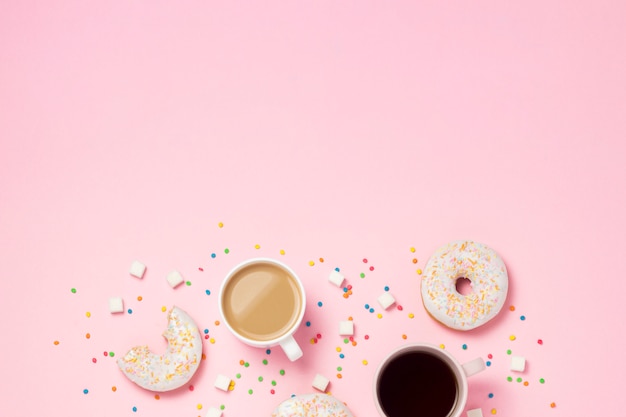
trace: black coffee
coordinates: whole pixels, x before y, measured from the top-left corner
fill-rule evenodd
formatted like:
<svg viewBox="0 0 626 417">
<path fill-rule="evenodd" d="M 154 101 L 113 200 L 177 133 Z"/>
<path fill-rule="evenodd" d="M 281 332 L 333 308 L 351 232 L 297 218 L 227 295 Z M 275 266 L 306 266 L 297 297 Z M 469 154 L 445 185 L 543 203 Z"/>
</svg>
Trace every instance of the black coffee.
<svg viewBox="0 0 626 417">
<path fill-rule="evenodd" d="M 400 355 L 390 361 L 380 375 L 378 383 L 378 395 L 381 406 L 387 416 L 392 417 L 447 417 L 456 403 L 458 391 L 456 379 L 452 370 L 443 360 L 431 354 L 423 352 L 408 352 Z"/>
</svg>

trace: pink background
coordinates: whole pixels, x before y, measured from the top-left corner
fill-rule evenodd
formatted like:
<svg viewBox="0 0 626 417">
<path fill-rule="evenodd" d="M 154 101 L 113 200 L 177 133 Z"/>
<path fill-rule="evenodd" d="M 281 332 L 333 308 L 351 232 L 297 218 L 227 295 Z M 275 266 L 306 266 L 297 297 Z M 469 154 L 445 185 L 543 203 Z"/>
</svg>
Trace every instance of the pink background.
<svg viewBox="0 0 626 417">
<path fill-rule="evenodd" d="M 623 299 L 626 288 L 621 270 L 625 235 L 626 42 L 623 1 L 477 1 L 442 4 L 438 2 L 302 1 L 296 2 L 130 1 L 0 2 L 0 232 L 2 363 L 0 415 L 141 416 L 204 416 L 208 407 L 224 405 L 224 417 L 264 416 L 293 393 L 313 392 L 311 381 L 317 372 L 331 379 L 330 391 L 361 417 L 373 416 L 372 378 L 377 364 L 392 349 L 408 341 L 441 344 L 462 362 L 493 354 L 491 367 L 471 379 L 468 409 L 481 407 L 485 416 L 560 416 L 621 415 L 624 373 Z M 254 255 L 280 258 L 299 273 L 309 294 L 304 326 L 296 334 L 306 356 L 289 364 L 278 348 L 269 354 L 240 344 L 219 324 L 217 293 L 222 277 L 235 264 Z M 454 239 L 475 239 L 499 251 L 510 271 L 510 294 L 503 312 L 483 329 L 461 333 L 443 328 L 427 316 L 420 302 L 418 270 L 438 246 Z M 120 355 L 138 343 L 162 352 L 166 317 L 160 307 L 174 305 L 186 309 L 215 341 L 204 340 L 206 359 L 189 387 L 155 397 L 126 380 L 105 351 Z M 329 271 L 339 266 L 354 289 L 350 299 L 325 281 Z M 355 320 L 357 345 L 345 344 L 335 328 L 350 315 Z M 387 285 L 403 308 L 381 312 L 375 299 Z M 509 369 L 508 349 L 528 360 L 521 384 Z M 110 315 L 107 297 L 121 295 L 133 314 Z M 235 390 L 225 394 L 212 386 L 218 373 L 236 380 Z M 171 290 L 164 277 L 177 268 L 191 284 Z M 149 266 L 143 281 L 126 272 L 135 258 Z M 366 302 L 378 309 L 374 315 L 364 309 Z"/>
</svg>

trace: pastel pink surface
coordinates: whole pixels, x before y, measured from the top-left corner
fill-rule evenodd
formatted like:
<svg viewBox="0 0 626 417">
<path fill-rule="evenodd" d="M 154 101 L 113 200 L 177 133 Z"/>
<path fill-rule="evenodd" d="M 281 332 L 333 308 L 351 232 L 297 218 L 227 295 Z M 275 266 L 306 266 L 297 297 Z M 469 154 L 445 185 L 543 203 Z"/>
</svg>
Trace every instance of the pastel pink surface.
<svg viewBox="0 0 626 417">
<path fill-rule="evenodd" d="M 441 344 L 462 362 L 492 354 L 492 366 L 470 379 L 468 409 L 483 408 L 483 414 L 526 416 L 619 415 L 625 342 L 620 318 L 625 281 L 618 275 L 625 231 L 626 43 L 623 33 L 624 3 L 603 1 L 592 4 L 480 1 L 457 5 L 357 2 L 227 2 L 127 3 L 62 1 L 49 5 L 26 1 L 0 4 L 0 261 L 4 276 L 1 293 L 4 370 L 0 415 L 28 416 L 54 412 L 72 416 L 203 415 L 210 406 L 224 405 L 224 416 L 266 415 L 293 393 L 313 392 L 310 382 L 318 372 L 331 380 L 330 390 L 358 416 L 373 416 L 372 379 L 377 364 L 393 348 L 410 341 Z M 221 279 L 234 264 L 253 256 L 277 257 L 299 273 L 307 290 L 307 322 L 296 334 L 305 358 L 290 364 L 277 347 L 269 353 L 242 345 L 220 324 L 216 298 Z M 437 247 L 454 239 L 472 239 L 489 245 L 503 257 L 510 274 L 510 294 L 505 309 L 494 321 L 476 331 L 460 333 L 442 327 L 427 316 L 420 302 L 418 270 Z M 184 308 L 208 334 L 203 350 L 207 357 L 189 387 L 155 397 L 126 380 L 107 351 L 120 355 L 138 343 L 163 351 L 166 316 L 160 309 L 174 305 Z M 334 267 L 340 267 L 354 291 L 349 298 L 325 279 Z M 375 300 L 387 285 L 403 309 L 380 310 Z M 527 360 L 522 384 L 509 369 L 508 349 Z M 356 347 L 337 334 L 338 321 L 354 317 Z M 122 296 L 131 313 L 110 315 L 107 303 L 110 296 Z M 218 373 L 235 379 L 235 389 L 227 394 L 212 387 Z M 149 267 L 142 281 L 128 275 L 128 269 L 135 258 Z M 190 284 L 171 289 L 164 277 L 176 268 Z"/>
</svg>

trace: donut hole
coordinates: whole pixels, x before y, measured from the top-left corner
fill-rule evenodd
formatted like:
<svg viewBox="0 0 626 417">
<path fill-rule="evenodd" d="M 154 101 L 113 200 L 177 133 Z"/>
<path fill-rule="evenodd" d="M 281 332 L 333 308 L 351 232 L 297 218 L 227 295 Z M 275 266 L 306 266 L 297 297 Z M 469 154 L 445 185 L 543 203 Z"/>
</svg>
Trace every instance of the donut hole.
<svg viewBox="0 0 626 417">
<path fill-rule="evenodd" d="M 465 296 L 471 294 L 472 292 L 471 280 L 465 277 L 460 277 L 456 279 L 456 281 L 455 286 L 458 293 Z"/>
</svg>

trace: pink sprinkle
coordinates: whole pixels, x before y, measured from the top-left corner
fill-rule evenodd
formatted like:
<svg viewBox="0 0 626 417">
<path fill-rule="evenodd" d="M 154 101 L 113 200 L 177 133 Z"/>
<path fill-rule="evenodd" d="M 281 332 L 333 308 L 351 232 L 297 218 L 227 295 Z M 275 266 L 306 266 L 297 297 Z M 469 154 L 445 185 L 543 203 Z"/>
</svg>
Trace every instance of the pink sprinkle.
<svg viewBox="0 0 626 417">
<path fill-rule="evenodd" d="M 205 270 L 201 267 L 197 268 L 200 270 L 198 271 L 202 271 L 201 272 Z"/>
<path fill-rule="evenodd" d="M 370 266 L 369 270 L 372 271 L 374 271 L 374 266 Z"/>
<path fill-rule="evenodd" d="M 207 334 L 203 337 L 205 337 L 205 339 L 209 339 L 209 335 Z"/>
<path fill-rule="evenodd" d="M 367 258 L 364 258 L 363 261 L 363 263 L 367 263 L 368 262 Z"/>
<path fill-rule="evenodd" d="M 541 345 L 543 344 L 543 340 L 541 339 L 540 339 L 536 342 Z"/>
<path fill-rule="evenodd" d="M 104 351 L 103 354 L 106 358 L 108 356 L 108 352 L 106 351 Z"/>
<path fill-rule="evenodd" d="M 194 386 L 192 385 L 190 385 L 189 388 L 190 391 L 193 391 L 194 390 Z"/>
<path fill-rule="evenodd" d="M 321 339 L 322 337 L 322 335 L 318 333 L 317 335 L 317 339 Z"/>
<path fill-rule="evenodd" d="M 492 354 L 488 354 L 488 358 L 491 359 L 493 358 L 493 355 Z"/>
<path fill-rule="evenodd" d="M 94 358 L 92 358 L 92 362 L 95 363 L 97 362 L 97 360 L 94 356 Z"/>
<path fill-rule="evenodd" d="M 354 341 L 354 337 L 352 336 L 350 336 L 349 339 L 351 342 Z"/>
<path fill-rule="evenodd" d="M 352 288 L 352 285 L 348 285 L 346 288 L 349 290 L 353 289 Z"/>
<path fill-rule="evenodd" d="M 275 394 L 275 390 L 273 389 L 271 389 L 270 393 L 273 394 Z"/>
<path fill-rule="evenodd" d="M 402 311 L 403 309 L 402 305 L 398 305 L 397 308 L 399 311 Z"/>
<path fill-rule="evenodd" d="M 369 338 L 369 335 L 365 335 L 364 338 L 366 340 L 370 339 Z"/>
</svg>

